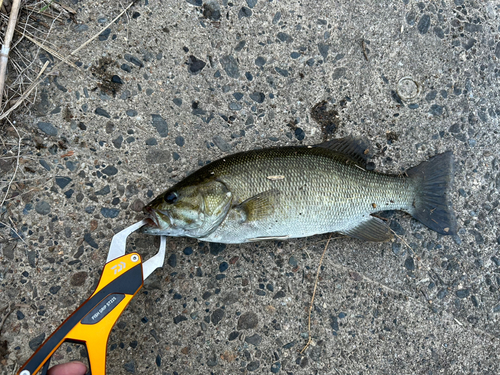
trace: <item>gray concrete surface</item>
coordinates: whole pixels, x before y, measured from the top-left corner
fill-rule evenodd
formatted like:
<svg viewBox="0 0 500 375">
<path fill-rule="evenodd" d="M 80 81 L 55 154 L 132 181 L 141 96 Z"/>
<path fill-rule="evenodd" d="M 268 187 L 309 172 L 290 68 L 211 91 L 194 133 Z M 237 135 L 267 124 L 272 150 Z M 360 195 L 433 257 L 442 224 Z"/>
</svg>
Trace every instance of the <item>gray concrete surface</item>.
<svg viewBox="0 0 500 375">
<path fill-rule="evenodd" d="M 500 264 L 498 127 L 500 114 L 500 4 L 496 1 L 263 1 L 142 0 L 97 40 L 78 55 L 81 72 L 65 67 L 41 85 L 31 114 L 16 116 L 16 125 L 22 136 L 20 168 L 0 213 L 0 246 L 0 305 L 18 304 L 3 326 L 1 372 L 10 375 L 55 328 L 90 294 L 99 278 L 112 234 L 141 218 L 143 204 L 196 168 L 229 153 L 260 147 L 315 143 L 347 134 L 369 138 L 375 152 L 373 160 L 378 170 L 397 173 L 447 149 L 454 151 L 456 163 L 453 203 L 461 230 L 456 237 L 441 237 L 402 213 L 388 213 L 391 225 L 400 238 L 391 243 L 376 244 L 345 238 L 332 240 L 323 262 L 312 319 L 313 342 L 303 355 L 299 353 L 307 341 L 307 314 L 317 267 L 328 235 L 292 241 L 221 246 L 180 238 L 169 239 L 167 261 L 129 306 L 109 337 L 107 369 L 109 374 L 211 374 L 264 373 L 297 374 L 499 374 Z M 70 23 L 52 33 L 51 39 L 65 54 L 80 45 L 120 12 L 119 2 L 70 1 L 78 11 L 78 26 Z M 7 124 L 2 130 L 2 188 L 6 187 L 14 171 L 17 137 Z M 130 243 L 146 257 L 154 253 L 158 240 L 137 233 Z M 56 354 L 59 361 L 80 356 L 75 347 Z"/>
</svg>

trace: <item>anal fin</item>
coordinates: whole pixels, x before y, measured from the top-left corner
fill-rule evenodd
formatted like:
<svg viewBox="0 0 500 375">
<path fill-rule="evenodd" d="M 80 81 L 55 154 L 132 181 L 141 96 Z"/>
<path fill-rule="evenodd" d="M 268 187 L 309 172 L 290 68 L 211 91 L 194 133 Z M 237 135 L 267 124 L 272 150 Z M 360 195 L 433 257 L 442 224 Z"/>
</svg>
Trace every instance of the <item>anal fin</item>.
<svg viewBox="0 0 500 375">
<path fill-rule="evenodd" d="M 349 230 L 341 232 L 344 234 L 361 240 L 367 241 L 382 242 L 387 241 L 393 238 L 393 235 L 388 226 L 382 220 L 375 217 L 370 217 L 369 219 L 362 222 L 355 227 Z"/>
</svg>

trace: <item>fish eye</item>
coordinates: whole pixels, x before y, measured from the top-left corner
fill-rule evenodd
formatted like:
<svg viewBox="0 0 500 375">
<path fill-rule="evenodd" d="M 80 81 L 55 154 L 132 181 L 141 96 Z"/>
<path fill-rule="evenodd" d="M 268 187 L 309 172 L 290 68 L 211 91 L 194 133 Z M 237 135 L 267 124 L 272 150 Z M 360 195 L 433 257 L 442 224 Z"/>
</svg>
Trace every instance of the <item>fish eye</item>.
<svg viewBox="0 0 500 375">
<path fill-rule="evenodd" d="M 173 192 L 169 192 L 164 198 L 164 201 L 169 204 L 173 204 L 174 203 L 177 201 L 178 197 L 177 193 Z"/>
</svg>

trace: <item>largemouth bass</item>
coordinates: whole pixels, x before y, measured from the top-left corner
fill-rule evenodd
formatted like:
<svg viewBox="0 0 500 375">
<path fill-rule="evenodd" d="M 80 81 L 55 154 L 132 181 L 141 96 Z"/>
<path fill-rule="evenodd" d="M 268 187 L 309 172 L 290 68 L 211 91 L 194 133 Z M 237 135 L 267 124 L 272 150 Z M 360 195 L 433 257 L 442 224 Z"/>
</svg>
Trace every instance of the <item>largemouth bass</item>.
<svg viewBox="0 0 500 375">
<path fill-rule="evenodd" d="M 337 139 L 314 146 L 296 146 L 255 150 L 226 156 L 203 167 L 170 188 L 147 205 L 145 211 L 151 219 L 144 232 L 159 235 L 194 237 L 204 241 L 224 243 L 240 243 L 270 239 L 283 239 L 303 237 L 330 232 L 336 232 L 367 241 L 385 241 L 392 238 L 392 233 L 384 221 L 372 215 L 385 210 L 400 210 L 408 213 L 431 229 L 441 234 L 450 235 L 456 233 L 456 220 L 448 199 L 452 179 L 453 157 L 451 151 L 437 155 L 400 175 L 388 175 L 366 170 L 368 148 L 364 142 L 350 138 Z"/>
</svg>

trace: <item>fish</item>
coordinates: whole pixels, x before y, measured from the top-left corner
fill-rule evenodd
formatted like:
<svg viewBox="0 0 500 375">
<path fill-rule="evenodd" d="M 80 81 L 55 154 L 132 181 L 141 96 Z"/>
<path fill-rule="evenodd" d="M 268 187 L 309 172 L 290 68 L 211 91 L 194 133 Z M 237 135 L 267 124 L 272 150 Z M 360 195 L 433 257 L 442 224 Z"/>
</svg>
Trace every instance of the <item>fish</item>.
<svg viewBox="0 0 500 375">
<path fill-rule="evenodd" d="M 189 175 L 158 196 L 145 206 L 148 224 L 142 229 L 147 234 L 194 238 L 204 241 L 231 244 L 268 240 L 283 240 L 335 232 L 366 241 L 387 241 L 394 237 L 388 225 L 377 215 L 383 211 L 394 210 L 404 211 L 432 230 L 443 235 L 456 235 L 457 225 L 450 198 L 450 192 L 453 180 L 453 153 L 449 151 L 436 155 L 403 173 L 391 175 L 380 173 L 367 166 L 370 149 L 365 141 L 348 136 L 312 146 L 291 146 L 259 149 L 232 154 L 212 162 Z"/>
</svg>

